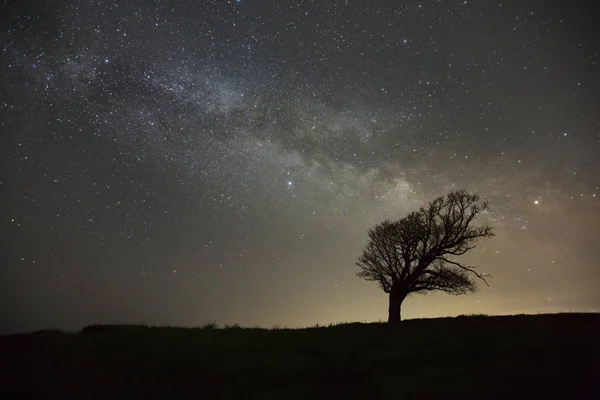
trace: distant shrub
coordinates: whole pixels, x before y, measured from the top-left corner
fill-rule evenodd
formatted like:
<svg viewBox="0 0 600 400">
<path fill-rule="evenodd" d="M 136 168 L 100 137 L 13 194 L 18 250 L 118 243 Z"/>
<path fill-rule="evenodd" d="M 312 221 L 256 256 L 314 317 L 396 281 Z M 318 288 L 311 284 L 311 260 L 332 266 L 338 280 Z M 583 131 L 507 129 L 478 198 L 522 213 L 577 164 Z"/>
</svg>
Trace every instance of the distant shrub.
<svg viewBox="0 0 600 400">
<path fill-rule="evenodd" d="M 40 336 L 50 336 L 54 337 L 57 336 L 68 335 L 69 333 L 61 331 L 57 329 L 41 329 L 43 330 L 38 330 L 30 333 L 33 335 Z"/>
<path fill-rule="evenodd" d="M 61 334 L 66 333 L 57 329 L 42 329 L 40 330 L 39 330 L 31 332 L 33 334 Z"/>
<path fill-rule="evenodd" d="M 489 315 L 482 313 L 478 313 L 474 314 L 462 314 L 457 316 L 456 318 L 480 318 L 489 317 Z"/>
<path fill-rule="evenodd" d="M 241 327 L 240 325 L 236 323 L 236 324 L 231 325 L 229 324 L 225 324 L 225 329 L 240 329 Z"/>
<path fill-rule="evenodd" d="M 210 330 L 217 329 L 218 327 L 217 323 L 214 321 L 203 325 L 201 328 L 201 329 L 206 330 Z"/>
<path fill-rule="evenodd" d="M 126 331 L 128 332 L 135 331 L 148 328 L 148 325 L 122 325 L 100 324 L 95 324 L 84 327 L 81 331 L 82 333 L 103 332 L 116 332 L 114 331 L 122 332 Z"/>
<path fill-rule="evenodd" d="M 115 330 L 116 326 L 115 325 L 111 325 L 93 324 L 82 328 L 81 332 L 83 333 L 104 332 Z"/>
<path fill-rule="evenodd" d="M 266 329 L 276 331 L 285 330 L 292 330 L 295 328 L 290 328 L 285 325 L 282 326 L 278 324 L 276 326 L 275 324 L 272 328 L 268 328 Z M 263 329 L 262 327 L 261 329 Z"/>
</svg>

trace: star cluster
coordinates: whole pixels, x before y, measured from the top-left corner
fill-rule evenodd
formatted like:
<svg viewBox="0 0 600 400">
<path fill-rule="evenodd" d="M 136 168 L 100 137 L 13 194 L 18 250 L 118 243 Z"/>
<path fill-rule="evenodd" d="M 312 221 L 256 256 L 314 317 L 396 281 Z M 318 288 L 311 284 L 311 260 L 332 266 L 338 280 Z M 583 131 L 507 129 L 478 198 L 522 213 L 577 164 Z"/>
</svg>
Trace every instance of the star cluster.
<svg viewBox="0 0 600 400">
<path fill-rule="evenodd" d="M 590 3 L 553 7 L 541 2 L 515 1 L 332 2 L 294 1 L 155 1 L 72 1 L 6 2 L 2 5 L 0 122 L 3 169 L 0 177 L 3 250 L 0 271 L 0 329 L 7 332 L 56 327 L 72 330 L 93 323 L 131 323 L 196 325 L 207 322 L 300 326 L 317 323 L 384 319 L 386 299 L 376 286 L 356 279 L 355 260 L 366 241 L 366 230 L 385 218 L 398 218 L 457 187 L 478 192 L 494 206 L 485 218 L 496 227 L 497 237 L 482 244 L 466 257 L 494 277 L 489 288 L 462 298 L 434 295 L 408 300 L 406 317 L 466 314 L 598 310 L 600 274 L 593 252 L 600 226 L 600 162 L 600 50 Z"/>
</svg>

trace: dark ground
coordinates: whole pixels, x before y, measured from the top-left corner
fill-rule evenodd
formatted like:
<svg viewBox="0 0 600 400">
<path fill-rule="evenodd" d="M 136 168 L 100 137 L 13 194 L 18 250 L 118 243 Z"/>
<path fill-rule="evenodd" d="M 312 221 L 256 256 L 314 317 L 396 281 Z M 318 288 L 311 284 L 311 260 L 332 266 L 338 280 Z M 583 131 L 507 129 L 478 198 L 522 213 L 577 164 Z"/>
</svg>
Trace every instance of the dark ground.
<svg viewBox="0 0 600 400">
<path fill-rule="evenodd" d="M 348 324 L 319 328 L 270 330 L 238 328 L 216 329 L 128 326 L 91 326 L 78 333 L 48 331 L 0 337 L 0 398 L 128 398 L 195 398 L 284 399 L 351 398 L 483 398 L 600 399 L 600 314 L 557 314 L 489 317 L 478 316 L 404 321 L 398 328 L 382 324 Z"/>
</svg>

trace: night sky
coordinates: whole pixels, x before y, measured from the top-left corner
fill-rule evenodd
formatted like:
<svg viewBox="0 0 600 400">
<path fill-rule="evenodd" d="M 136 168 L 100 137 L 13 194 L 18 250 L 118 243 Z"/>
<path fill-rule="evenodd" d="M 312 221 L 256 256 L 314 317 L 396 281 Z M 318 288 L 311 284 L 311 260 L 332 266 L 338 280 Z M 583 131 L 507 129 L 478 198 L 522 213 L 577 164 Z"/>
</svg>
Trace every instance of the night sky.
<svg viewBox="0 0 600 400">
<path fill-rule="evenodd" d="M 359 280 L 355 263 L 367 240 L 367 229 L 386 218 L 398 219 L 448 191 L 462 188 L 480 194 L 494 209 L 479 221 L 495 225 L 497 235 L 461 259 L 494 276 L 477 294 L 457 297 L 443 294 L 410 297 L 403 306 L 403 318 L 447 316 L 475 313 L 501 314 L 600 310 L 600 274 L 598 248 L 600 232 L 600 45 L 595 2 L 489 1 L 75 1 L 4 1 L 0 15 L 0 134 L 1 174 L 0 333 L 53 328 L 74 330 L 96 322 L 196 326 L 208 323 L 295 327 L 349 321 L 374 321 L 387 319 L 387 296 L 374 283 Z"/>
</svg>

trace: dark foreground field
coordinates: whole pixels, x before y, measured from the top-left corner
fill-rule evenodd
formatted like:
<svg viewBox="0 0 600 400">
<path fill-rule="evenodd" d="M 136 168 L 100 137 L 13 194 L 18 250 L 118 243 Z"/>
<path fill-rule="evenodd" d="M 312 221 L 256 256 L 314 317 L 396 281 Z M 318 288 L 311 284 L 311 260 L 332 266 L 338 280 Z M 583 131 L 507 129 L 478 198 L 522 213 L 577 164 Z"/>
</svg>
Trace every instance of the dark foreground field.
<svg viewBox="0 0 600 400">
<path fill-rule="evenodd" d="M 512 398 L 600 399 L 600 314 L 559 314 L 547 315 L 495 317 L 466 317 L 405 321 L 398 328 L 382 324 L 351 324 L 296 330 L 235 329 L 199 329 L 114 326 L 95 326 L 78 333 L 44 332 L 0 337 L 0 398 L 165 398 L 313 399 L 320 398 Z"/>
</svg>

